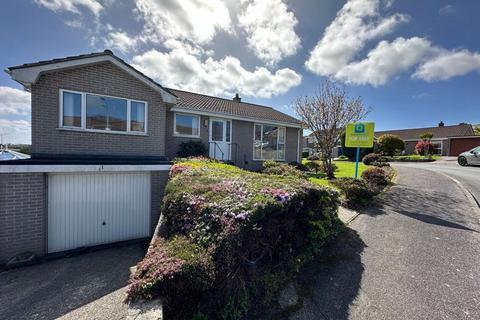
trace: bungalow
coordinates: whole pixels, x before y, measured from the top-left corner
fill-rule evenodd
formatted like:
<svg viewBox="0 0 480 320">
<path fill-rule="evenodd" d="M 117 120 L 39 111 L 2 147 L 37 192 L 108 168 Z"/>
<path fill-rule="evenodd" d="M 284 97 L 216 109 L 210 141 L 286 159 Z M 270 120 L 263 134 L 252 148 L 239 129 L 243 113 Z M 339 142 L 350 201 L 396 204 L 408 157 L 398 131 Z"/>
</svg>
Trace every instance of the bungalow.
<svg viewBox="0 0 480 320">
<path fill-rule="evenodd" d="M 31 92 L 31 116 L 32 136 L 31 159 L 0 162 L 0 265 L 20 253 L 29 252 L 39 256 L 91 246 L 127 240 L 148 237 L 152 234 L 160 214 L 161 196 L 168 177 L 171 159 L 175 157 L 182 142 L 192 140 L 199 141 L 206 146 L 210 157 L 252 170 L 261 170 L 263 160 L 271 159 L 285 162 L 300 161 L 302 148 L 302 127 L 300 121 L 270 107 L 243 102 L 238 94 L 231 100 L 164 87 L 131 66 L 108 50 L 101 52 L 25 64 L 7 68 L 7 73 Z"/>
<path fill-rule="evenodd" d="M 434 153 L 439 155 L 448 156 L 455 156 L 476 146 L 480 145 L 480 137 L 475 135 L 472 125 L 464 123 L 446 126 L 443 122 L 440 122 L 437 127 L 430 127 L 407 129 L 403 129 L 383 131 L 379 131 L 375 132 L 375 138 L 379 138 L 381 135 L 388 134 L 392 134 L 397 136 L 405 142 L 405 154 L 415 154 L 415 146 L 420 139 L 420 136 L 425 133 L 432 133 L 433 137 L 431 141 L 434 147 Z"/>
</svg>

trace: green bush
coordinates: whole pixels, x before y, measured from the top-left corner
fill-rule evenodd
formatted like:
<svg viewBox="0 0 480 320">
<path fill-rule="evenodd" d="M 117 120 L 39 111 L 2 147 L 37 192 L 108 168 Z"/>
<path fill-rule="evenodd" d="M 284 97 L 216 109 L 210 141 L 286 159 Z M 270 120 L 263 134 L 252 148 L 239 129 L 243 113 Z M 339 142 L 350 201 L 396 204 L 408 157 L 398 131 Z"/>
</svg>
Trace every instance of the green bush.
<svg viewBox="0 0 480 320">
<path fill-rule="evenodd" d="M 202 141 L 198 140 L 189 140 L 180 143 L 179 150 L 177 153 L 178 156 L 183 158 L 190 157 L 202 156 L 206 156 L 207 152 L 207 148 L 206 146 Z"/>
<path fill-rule="evenodd" d="M 302 151 L 302 158 L 307 158 L 309 156 L 309 152 L 304 151 L 303 153 Z"/>
<path fill-rule="evenodd" d="M 373 200 L 376 194 L 376 192 L 369 187 L 367 183 L 363 179 L 359 179 L 344 177 L 336 179 L 330 181 L 330 183 L 339 189 L 344 197 L 344 204 L 349 207 L 353 208 L 366 206 L 370 204 Z"/>
<path fill-rule="evenodd" d="M 376 191 L 380 191 L 386 187 L 390 182 L 387 172 L 383 169 L 378 167 L 373 167 L 365 170 L 362 174 L 362 178 L 364 179 L 371 189 Z"/>
<path fill-rule="evenodd" d="M 341 155 L 335 160 L 340 161 L 348 161 L 349 159 L 348 157 L 344 155 Z"/>
<path fill-rule="evenodd" d="M 319 155 L 311 155 L 307 157 L 307 160 L 312 161 L 316 161 L 321 160 Z"/>
<path fill-rule="evenodd" d="M 302 163 L 300 163 L 296 161 L 293 161 L 288 164 L 303 172 L 308 171 L 310 170 Z"/>
<path fill-rule="evenodd" d="M 323 171 L 323 165 L 316 161 L 310 161 L 305 164 L 305 165 L 309 171 L 313 172 L 317 174 L 318 172 Z"/>
<path fill-rule="evenodd" d="M 398 137 L 398 136 L 390 134 L 383 134 L 385 135 L 380 136 L 377 141 L 378 145 L 378 149 L 385 154 L 389 156 L 392 156 L 401 151 L 405 149 L 405 144 L 403 140 Z"/>
<path fill-rule="evenodd" d="M 320 252 L 325 242 L 338 231 L 341 224 L 337 217 L 338 193 L 333 189 L 316 186 L 299 177 L 271 175 L 246 171 L 233 166 L 208 160 L 193 159 L 173 165 L 190 169 L 177 171 L 168 182 L 163 200 L 161 238 L 140 264 L 132 280 L 129 291 L 129 300 L 141 297 L 163 297 L 165 319 L 219 319 L 255 319 L 261 317 L 255 312 L 275 309 L 271 304 L 287 277 L 292 275 L 301 265 Z M 172 240 L 181 245 L 171 246 Z"/>
<path fill-rule="evenodd" d="M 267 160 L 263 162 L 263 164 L 264 169 L 262 171 L 263 173 L 271 175 L 289 176 L 298 177 L 302 177 L 305 175 L 295 166 L 293 166 L 285 163 L 277 162 L 273 160 Z"/>
</svg>

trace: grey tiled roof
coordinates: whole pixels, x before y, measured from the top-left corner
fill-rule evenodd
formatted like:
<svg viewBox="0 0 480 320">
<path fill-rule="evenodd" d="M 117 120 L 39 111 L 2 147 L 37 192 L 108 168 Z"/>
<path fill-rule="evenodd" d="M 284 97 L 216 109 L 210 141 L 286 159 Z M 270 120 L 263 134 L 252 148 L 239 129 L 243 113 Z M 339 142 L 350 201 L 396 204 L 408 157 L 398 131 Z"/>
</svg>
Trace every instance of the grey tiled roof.
<svg viewBox="0 0 480 320">
<path fill-rule="evenodd" d="M 228 115 L 260 120 L 282 122 L 297 125 L 301 125 L 301 122 L 297 119 L 274 109 L 270 107 L 243 102 L 236 102 L 232 100 L 216 97 L 195 93 L 170 88 L 168 89 L 178 97 L 177 106 L 187 109 L 206 112 Z"/>
<path fill-rule="evenodd" d="M 421 135 L 428 132 L 433 134 L 433 139 L 438 138 L 437 139 L 450 137 L 463 136 L 468 136 L 475 135 L 471 124 L 460 124 L 458 125 L 446 126 L 442 126 L 422 128 L 404 129 L 395 130 L 381 131 L 375 132 L 375 137 L 378 137 L 384 134 L 391 134 L 395 135 L 404 140 L 419 139 Z"/>
</svg>

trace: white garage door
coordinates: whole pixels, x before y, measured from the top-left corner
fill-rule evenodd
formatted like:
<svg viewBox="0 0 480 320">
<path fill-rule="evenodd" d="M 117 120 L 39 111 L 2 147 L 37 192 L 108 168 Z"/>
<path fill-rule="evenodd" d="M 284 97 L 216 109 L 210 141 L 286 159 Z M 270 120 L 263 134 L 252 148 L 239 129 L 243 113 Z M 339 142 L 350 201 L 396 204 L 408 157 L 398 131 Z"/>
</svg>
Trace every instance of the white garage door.
<svg viewBox="0 0 480 320">
<path fill-rule="evenodd" d="M 122 173 L 114 173 L 95 173 L 49 174 L 48 179 L 48 252 L 55 252 L 96 245 L 150 236 L 150 172 Z"/>
</svg>

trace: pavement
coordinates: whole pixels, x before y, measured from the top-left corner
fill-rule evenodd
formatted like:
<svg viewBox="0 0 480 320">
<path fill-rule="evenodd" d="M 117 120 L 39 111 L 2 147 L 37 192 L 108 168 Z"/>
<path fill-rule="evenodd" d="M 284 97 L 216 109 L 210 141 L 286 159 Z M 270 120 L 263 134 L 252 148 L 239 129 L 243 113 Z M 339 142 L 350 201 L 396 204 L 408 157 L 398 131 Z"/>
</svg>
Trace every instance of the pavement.
<svg viewBox="0 0 480 320">
<path fill-rule="evenodd" d="M 321 257 L 304 268 L 296 284 L 302 303 L 300 308 L 288 315 L 289 319 L 410 319 L 480 319 L 480 212 L 477 206 L 466 197 L 463 189 L 443 173 L 428 169 L 399 165 L 397 184 L 383 195 L 382 206 L 366 210 L 350 223 L 348 228 L 329 246 Z"/>
<path fill-rule="evenodd" d="M 89 319 L 125 319 L 127 312 L 127 306 L 122 302 L 125 298 L 126 286 L 129 275 L 129 268 L 142 259 L 148 246 L 144 243 L 131 243 L 125 245 L 47 261 L 36 265 L 0 272 L 0 319 Z"/>
</svg>

